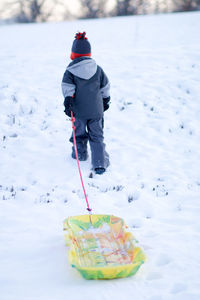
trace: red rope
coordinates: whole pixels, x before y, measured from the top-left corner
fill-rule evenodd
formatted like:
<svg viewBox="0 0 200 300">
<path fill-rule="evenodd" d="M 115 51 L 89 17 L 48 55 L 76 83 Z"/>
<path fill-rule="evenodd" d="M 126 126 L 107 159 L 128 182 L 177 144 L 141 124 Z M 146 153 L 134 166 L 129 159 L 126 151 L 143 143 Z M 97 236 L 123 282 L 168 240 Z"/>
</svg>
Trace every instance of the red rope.
<svg viewBox="0 0 200 300">
<path fill-rule="evenodd" d="M 76 141 L 75 132 L 75 124 L 74 126 L 75 119 L 73 115 L 73 113 L 71 110 L 71 118 L 73 133 L 73 138 L 75 151 L 77 163 L 79 172 L 82 185 L 83 190 L 87 205 L 87 210 L 88 210 L 90 214 L 92 210 L 91 208 L 90 208 L 86 193 L 84 185 L 82 176 L 80 166 L 78 157 L 78 153 Z"/>
</svg>

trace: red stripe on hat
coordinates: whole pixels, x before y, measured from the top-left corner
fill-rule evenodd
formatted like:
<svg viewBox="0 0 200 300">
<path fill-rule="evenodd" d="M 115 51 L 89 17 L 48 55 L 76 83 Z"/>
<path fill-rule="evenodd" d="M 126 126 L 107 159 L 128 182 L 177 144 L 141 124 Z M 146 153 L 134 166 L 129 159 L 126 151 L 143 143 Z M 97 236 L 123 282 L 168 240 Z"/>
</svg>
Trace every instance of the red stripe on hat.
<svg viewBox="0 0 200 300">
<path fill-rule="evenodd" d="M 71 53 L 70 58 L 73 60 L 76 58 L 84 56 L 91 56 L 91 53 L 85 54 L 80 54 L 72 52 Z"/>
</svg>

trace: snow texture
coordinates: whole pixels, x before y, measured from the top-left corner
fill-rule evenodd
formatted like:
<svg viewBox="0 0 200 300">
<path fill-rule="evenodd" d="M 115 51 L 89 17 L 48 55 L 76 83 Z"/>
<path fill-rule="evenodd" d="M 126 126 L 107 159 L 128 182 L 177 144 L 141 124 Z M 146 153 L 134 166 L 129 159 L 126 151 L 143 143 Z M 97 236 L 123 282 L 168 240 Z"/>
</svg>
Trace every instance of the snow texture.
<svg viewBox="0 0 200 300">
<path fill-rule="evenodd" d="M 182 14 L 129 17 L 31 25 L 8 25 L 0 27 L 0 109 L 0 290 L 1 300 L 79 300 L 135 299 L 142 300 L 200 300 L 200 220 L 199 216 L 200 180 L 200 106 L 199 102 L 200 88 L 200 12 Z M 101 214 L 112 214 L 123 218 L 139 241 L 149 259 L 134 277 L 108 281 L 86 281 L 68 264 L 63 234 L 63 220 L 69 216 L 88 213 L 79 177 L 76 161 L 71 158 L 71 145 L 68 140 L 71 134 L 71 121 L 63 114 L 63 99 L 60 86 L 63 73 L 68 63 L 73 39 L 77 30 L 86 31 L 92 46 L 92 56 L 103 67 L 111 82 L 111 91 L 112 103 L 109 111 L 105 112 L 105 140 L 110 157 L 111 164 L 106 173 L 89 178 L 91 165 L 90 160 L 80 163 L 89 201 L 94 213 Z"/>
</svg>

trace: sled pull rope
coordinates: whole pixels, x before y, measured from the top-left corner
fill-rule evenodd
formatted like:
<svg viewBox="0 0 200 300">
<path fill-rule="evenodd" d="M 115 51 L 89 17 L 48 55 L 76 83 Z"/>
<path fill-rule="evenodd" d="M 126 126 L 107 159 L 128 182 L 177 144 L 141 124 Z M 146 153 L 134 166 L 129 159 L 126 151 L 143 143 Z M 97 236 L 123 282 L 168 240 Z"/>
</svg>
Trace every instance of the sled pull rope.
<svg viewBox="0 0 200 300">
<path fill-rule="evenodd" d="M 90 208 L 86 193 L 83 181 L 80 165 L 78 157 L 78 153 L 76 141 L 75 132 L 75 124 L 74 126 L 75 119 L 73 115 L 73 113 L 71 110 L 71 118 L 73 133 L 73 139 L 75 151 L 76 158 L 79 172 L 80 177 L 83 190 L 85 198 L 87 205 L 87 209 L 89 213 L 90 215 L 92 210 L 91 208 Z"/>
</svg>

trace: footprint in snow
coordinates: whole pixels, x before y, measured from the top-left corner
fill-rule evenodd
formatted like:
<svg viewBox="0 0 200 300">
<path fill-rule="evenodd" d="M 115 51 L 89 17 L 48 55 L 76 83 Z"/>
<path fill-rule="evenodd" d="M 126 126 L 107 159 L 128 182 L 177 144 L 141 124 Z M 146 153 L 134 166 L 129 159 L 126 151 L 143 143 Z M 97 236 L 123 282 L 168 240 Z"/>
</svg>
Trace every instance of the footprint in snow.
<svg viewBox="0 0 200 300">
<path fill-rule="evenodd" d="M 147 280 L 153 281 L 151 280 L 157 280 L 162 278 L 162 273 L 156 272 L 152 272 L 148 275 Z"/>
<path fill-rule="evenodd" d="M 172 286 L 171 291 L 172 294 L 176 294 L 184 291 L 187 289 L 187 285 L 183 283 L 176 283 Z"/>
<path fill-rule="evenodd" d="M 171 261 L 171 259 L 165 254 L 159 254 L 161 255 L 157 258 L 156 263 L 156 265 L 160 267 L 161 265 L 161 267 L 170 263 Z"/>
</svg>

